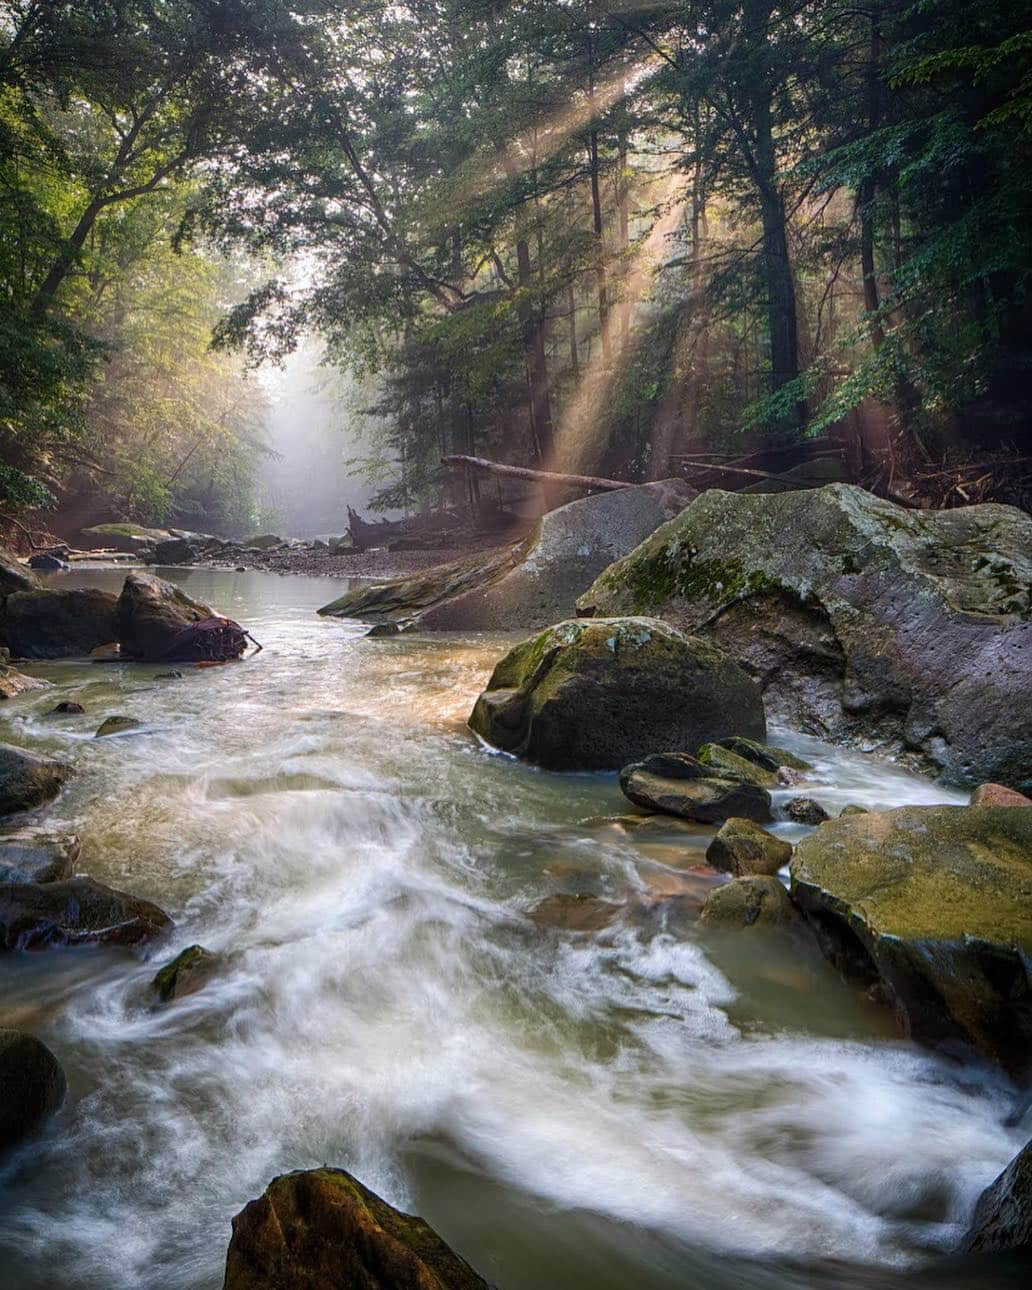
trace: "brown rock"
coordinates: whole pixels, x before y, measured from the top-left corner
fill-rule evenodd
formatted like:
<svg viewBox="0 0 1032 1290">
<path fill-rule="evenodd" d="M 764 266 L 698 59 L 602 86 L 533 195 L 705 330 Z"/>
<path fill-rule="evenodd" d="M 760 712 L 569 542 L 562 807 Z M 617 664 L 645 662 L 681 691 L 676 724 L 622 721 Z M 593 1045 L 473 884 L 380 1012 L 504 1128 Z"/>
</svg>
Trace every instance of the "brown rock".
<svg viewBox="0 0 1032 1290">
<path fill-rule="evenodd" d="M 774 875 L 790 861 L 793 849 L 789 843 L 772 835 L 753 821 L 745 818 L 731 818 L 719 830 L 706 852 L 707 862 L 714 868 L 737 876 L 754 875 Z"/>
<path fill-rule="evenodd" d="M 970 800 L 970 806 L 1032 806 L 1032 799 L 1017 791 L 996 783 L 986 783 L 978 786 L 974 791 Z"/>
<path fill-rule="evenodd" d="M 52 945 L 72 945 L 104 943 L 132 946 L 167 933 L 173 926 L 171 919 L 157 906 L 84 877 L 78 877 L 59 882 L 0 885 L 0 950 L 34 949 Z"/>
<path fill-rule="evenodd" d="M 769 876 L 753 876 L 735 879 L 714 889 L 708 897 L 703 908 L 700 921 L 707 926 L 733 929 L 759 927 L 786 927 L 801 923 L 801 917 L 784 887 L 777 878 Z"/>
</svg>

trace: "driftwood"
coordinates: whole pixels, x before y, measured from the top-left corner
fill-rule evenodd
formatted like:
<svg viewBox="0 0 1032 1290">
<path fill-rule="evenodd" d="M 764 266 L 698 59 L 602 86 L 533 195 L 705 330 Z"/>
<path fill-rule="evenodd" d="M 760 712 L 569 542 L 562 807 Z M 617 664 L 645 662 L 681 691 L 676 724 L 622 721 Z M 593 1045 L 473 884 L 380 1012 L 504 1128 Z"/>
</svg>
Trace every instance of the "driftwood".
<svg viewBox="0 0 1032 1290">
<path fill-rule="evenodd" d="M 430 538 L 453 534 L 460 525 L 459 517 L 447 512 L 429 513 L 398 520 L 366 521 L 350 505 L 347 510 L 349 531 L 354 549 L 360 552 L 375 547 L 388 545 L 401 539 Z"/>
<path fill-rule="evenodd" d="M 634 486 L 630 481 L 622 481 L 582 475 L 552 472 L 498 463 L 482 458 L 463 455 L 450 455 L 442 458 L 442 465 L 459 466 L 501 476 L 531 481 L 553 486 L 595 491 L 615 491 Z"/>
</svg>

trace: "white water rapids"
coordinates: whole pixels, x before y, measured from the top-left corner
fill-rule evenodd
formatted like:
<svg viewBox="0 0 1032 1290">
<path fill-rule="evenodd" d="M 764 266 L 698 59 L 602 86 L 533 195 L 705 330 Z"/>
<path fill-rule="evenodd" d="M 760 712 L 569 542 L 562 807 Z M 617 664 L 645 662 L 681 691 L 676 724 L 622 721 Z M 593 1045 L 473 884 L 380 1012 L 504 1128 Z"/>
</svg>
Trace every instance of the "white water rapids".
<svg viewBox="0 0 1032 1290">
<path fill-rule="evenodd" d="M 488 752 L 471 739 L 463 723 L 505 639 L 362 638 L 361 629 L 313 615 L 341 585 L 272 575 L 187 571 L 169 575 L 248 626 L 266 649 L 249 662 L 156 681 L 157 669 L 54 663 L 33 668 L 58 689 L 0 711 L 0 737 L 74 760 L 80 773 L 49 814 L 83 835 L 82 871 L 161 904 L 177 922 L 174 940 L 145 962 L 126 953 L 83 949 L 7 956 L 0 961 L 0 1024 L 29 1028 L 53 1048 L 69 1074 L 69 1099 L 42 1135 L 0 1163 L 0 1280 L 11 1289 L 194 1290 L 220 1287 L 231 1216 L 280 1172 L 325 1163 L 346 1167 L 395 1204 L 424 1216 L 501 1290 L 845 1285 L 838 1263 L 882 1265 L 869 1284 L 882 1285 L 957 1241 L 977 1195 L 1030 1136 L 1009 1120 L 1015 1091 L 992 1071 L 950 1063 L 898 1038 L 890 1022 L 821 963 L 747 938 L 705 949 L 692 925 L 665 919 L 659 897 L 674 891 L 707 839 L 627 832 L 597 819 L 626 811 L 614 776 L 549 775 Z M 878 759 L 793 739 L 818 765 L 813 795 L 832 809 L 961 799 Z M 652 914 L 604 932 L 576 936 L 528 920 L 525 909 L 558 890 L 587 890 L 611 900 L 652 900 Z M 157 966 L 193 942 L 227 956 L 223 972 L 198 994 L 157 1009 L 147 989 Z M 105 716 L 125 712 L 146 722 L 142 732 L 94 741 L 90 736 Z M 43 716 L 62 697 L 84 703 L 87 719 Z M 117 588 L 119 572 L 76 573 L 76 581 Z"/>
</svg>

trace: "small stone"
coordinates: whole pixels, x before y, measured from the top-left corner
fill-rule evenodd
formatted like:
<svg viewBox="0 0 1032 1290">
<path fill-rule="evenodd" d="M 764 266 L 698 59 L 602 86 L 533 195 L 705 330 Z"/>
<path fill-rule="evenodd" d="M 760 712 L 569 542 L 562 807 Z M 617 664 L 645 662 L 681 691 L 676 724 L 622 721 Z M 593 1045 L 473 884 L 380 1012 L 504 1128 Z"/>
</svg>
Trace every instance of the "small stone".
<svg viewBox="0 0 1032 1290">
<path fill-rule="evenodd" d="M 74 701 L 65 700 L 60 702 L 52 709 L 48 715 L 81 715 L 85 714 L 85 708 L 80 704 Z"/>
<path fill-rule="evenodd" d="M 856 804 L 847 804 L 840 812 L 839 818 L 865 814 L 869 813 L 869 809 Z"/>
<path fill-rule="evenodd" d="M 156 674 L 154 678 L 156 680 L 178 680 L 183 678 L 183 673 L 179 669 Z"/>
<path fill-rule="evenodd" d="M 776 837 L 751 820 L 742 818 L 731 818 L 721 828 L 705 853 L 707 861 L 713 868 L 738 876 L 749 875 L 774 875 L 790 861 L 793 849 L 791 844 Z"/>
<path fill-rule="evenodd" d="M 985 783 L 978 786 L 974 791 L 970 800 L 970 806 L 1032 806 L 1032 799 L 1017 791 L 996 783 Z"/>
<path fill-rule="evenodd" d="M 699 920 L 708 927 L 738 928 L 763 927 L 787 927 L 798 923 L 802 920 L 787 891 L 777 878 L 770 876 L 753 876 L 737 878 L 714 889 L 707 898 Z"/>
<path fill-rule="evenodd" d="M 161 968 L 152 981 L 152 985 L 162 1002 L 169 1002 L 196 992 L 206 985 L 219 966 L 219 957 L 199 945 L 193 945 L 184 950 L 174 959 Z"/>
<path fill-rule="evenodd" d="M 136 719 L 126 715 L 116 715 L 108 718 L 104 721 L 95 733 L 95 737 L 99 738 L 123 733 L 140 728 L 142 723 Z"/>
<path fill-rule="evenodd" d="M 238 566 L 235 568 L 235 572 L 242 573 L 247 571 L 245 566 Z"/>
<path fill-rule="evenodd" d="M 803 797 L 796 797 L 787 802 L 784 808 L 785 817 L 795 823 L 814 826 L 818 825 L 830 818 L 828 812 L 818 803 L 811 798 Z"/>
<path fill-rule="evenodd" d="M 13 1145 L 35 1130 L 43 1120 L 56 1111 L 64 1100 L 66 1085 L 64 1073 L 57 1059 L 47 1046 L 30 1034 L 3 1028 L 0 1032 L 0 1148 Z"/>
<path fill-rule="evenodd" d="M 371 639 L 393 637 L 399 635 L 402 629 L 399 623 L 393 621 L 374 624 L 366 633 L 366 638 Z"/>
</svg>

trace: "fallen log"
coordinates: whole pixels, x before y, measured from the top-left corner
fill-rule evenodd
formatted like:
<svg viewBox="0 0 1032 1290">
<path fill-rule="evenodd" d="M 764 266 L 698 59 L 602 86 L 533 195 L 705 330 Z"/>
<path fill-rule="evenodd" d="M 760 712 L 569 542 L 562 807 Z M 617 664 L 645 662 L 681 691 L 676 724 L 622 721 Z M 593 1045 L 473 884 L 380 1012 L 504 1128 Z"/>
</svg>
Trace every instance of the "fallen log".
<svg viewBox="0 0 1032 1290">
<path fill-rule="evenodd" d="M 477 457 L 462 455 L 450 455 L 442 458 L 442 465 L 459 466 L 501 476 L 521 479 L 555 486 L 597 491 L 615 491 L 635 486 L 631 481 L 622 481 L 582 475 L 553 472 L 504 464 Z"/>
</svg>

